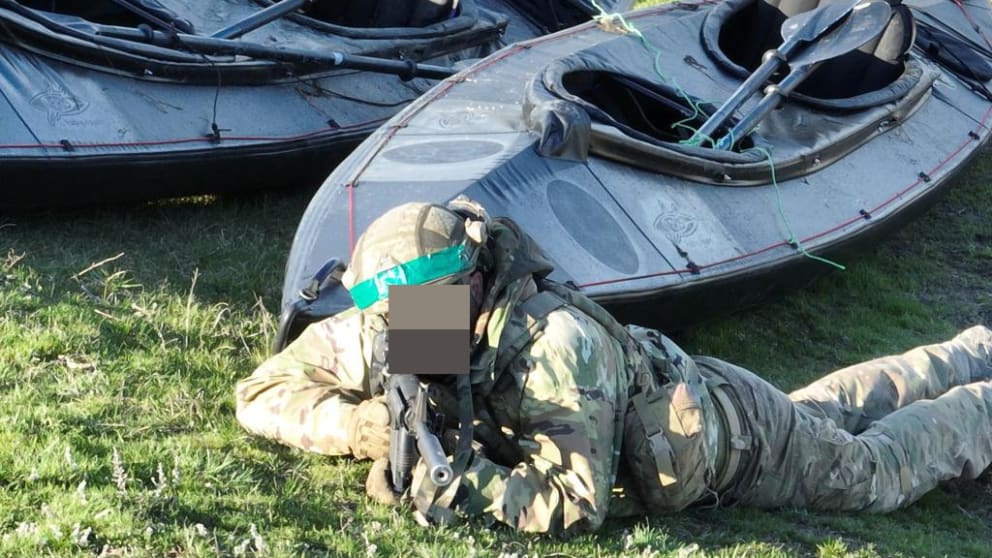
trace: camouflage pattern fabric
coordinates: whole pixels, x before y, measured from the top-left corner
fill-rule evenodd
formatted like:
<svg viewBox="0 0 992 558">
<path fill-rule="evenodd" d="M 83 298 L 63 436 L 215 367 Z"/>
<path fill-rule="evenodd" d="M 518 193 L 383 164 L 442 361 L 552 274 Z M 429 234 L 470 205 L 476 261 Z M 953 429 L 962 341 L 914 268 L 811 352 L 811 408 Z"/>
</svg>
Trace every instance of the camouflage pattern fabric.
<svg viewBox="0 0 992 558">
<path fill-rule="evenodd" d="M 509 461 L 487 447 L 475 457 L 460 479 L 468 495 L 457 507 L 464 514 L 485 516 L 524 530 L 546 532 L 597 528 L 605 519 L 617 473 L 630 378 L 623 347 L 593 320 L 575 308 L 561 307 L 542 317 L 539 324 L 518 309 L 520 301 L 537 293 L 532 275 L 550 268 L 512 223 L 494 225 L 495 288 L 499 294 L 487 312 L 485 337 L 473 355 L 472 377 L 484 404 L 476 409 L 494 421 L 492 430 L 516 448 L 517 461 Z M 314 324 L 281 353 L 272 357 L 236 386 L 237 419 L 250 432 L 296 447 L 329 455 L 351 454 L 346 426 L 357 402 L 375 395 L 369 390 L 370 335 L 365 333 L 368 316 L 352 311 Z M 497 354 L 518 338 L 518 332 L 533 332 L 517 355 L 501 360 L 506 369 L 496 373 Z"/>
<path fill-rule="evenodd" d="M 724 504 L 840 510 L 886 511 L 911 503 L 943 479 L 975 477 L 992 461 L 992 331 L 975 326 L 950 341 L 841 370 L 789 396 L 744 369 L 709 357 L 691 358 L 660 333 L 640 328 L 614 328 L 602 313 L 576 297 L 531 313 L 527 302 L 540 298 L 535 279 L 551 269 L 534 244 L 510 222 L 495 220 L 491 238 L 494 281 L 480 320 L 484 328 L 472 359 L 478 450 L 458 479 L 464 496 L 453 504 L 461 514 L 488 518 L 528 532 L 564 532 L 597 529 L 608 516 L 675 511 L 715 495 Z M 354 310 L 312 325 L 283 352 L 270 358 L 236 387 L 237 418 L 247 430 L 286 444 L 328 455 L 352 454 L 346 427 L 357 402 L 379 395 L 370 387 L 371 338 L 382 322 Z M 749 443 L 731 484 L 716 495 L 714 472 L 727 462 L 727 449 L 719 445 L 727 411 L 739 410 Z M 721 385 L 735 409 L 716 405 L 710 392 Z M 436 402 L 455 399 L 444 383 L 434 386 Z M 636 410 L 634 400 L 642 400 L 644 412 Z"/>
<path fill-rule="evenodd" d="M 726 379 L 742 408 L 748 410 L 747 418 L 754 444 L 747 466 L 736 486 L 726 492 L 724 502 L 765 508 L 792 507 L 825 510 L 886 512 L 908 505 L 943 481 L 955 478 L 974 479 L 992 462 L 992 330 L 976 325 L 944 343 L 915 348 L 899 356 L 881 358 L 840 370 L 787 396 L 750 372 L 718 360 L 700 357 L 695 360 L 706 373 Z"/>
<path fill-rule="evenodd" d="M 346 455 L 351 453 L 347 428 L 353 410 L 358 403 L 373 396 L 368 389 L 367 363 L 372 356 L 365 354 L 371 347 L 371 343 L 361 343 L 364 315 L 353 309 L 305 329 L 301 335 L 285 349 L 262 363 L 251 376 L 238 382 L 236 393 L 237 405 L 237 418 L 244 428 L 254 434 L 306 450 L 326 455 Z"/>
</svg>

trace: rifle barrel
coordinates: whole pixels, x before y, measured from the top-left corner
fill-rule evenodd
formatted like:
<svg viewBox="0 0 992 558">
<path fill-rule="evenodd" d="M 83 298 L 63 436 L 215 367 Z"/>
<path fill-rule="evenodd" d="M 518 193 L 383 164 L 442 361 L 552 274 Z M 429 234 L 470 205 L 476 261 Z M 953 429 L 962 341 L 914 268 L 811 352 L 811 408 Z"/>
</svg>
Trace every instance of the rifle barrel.
<svg viewBox="0 0 992 558">
<path fill-rule="evenodd" d="M 416 427 L 416 433 L 418 452 L 426 464 L 429 477 L 435 486 L 442 487 L 449 485 L 454 477 L 453 472 L 437 436 L 432 433 L 423 422 L 417 422 Z"/>
</svg>

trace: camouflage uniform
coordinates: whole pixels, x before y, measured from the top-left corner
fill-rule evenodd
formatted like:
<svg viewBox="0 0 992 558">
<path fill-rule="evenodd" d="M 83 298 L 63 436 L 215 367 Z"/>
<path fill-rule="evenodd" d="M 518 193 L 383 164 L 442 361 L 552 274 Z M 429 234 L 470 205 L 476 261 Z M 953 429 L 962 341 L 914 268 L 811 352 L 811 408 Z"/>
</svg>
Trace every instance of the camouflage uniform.
<svg viewBox="0 0 992 558">
<path fill-rule="evenodd" d="M 992 462 L 992 382 L 992 331 L 977 326 L 949 341 L 839 371 L 789 396 L 747 371 L 710 357 L 691 358 L 659 332 L 634 326 L 622 328 L 605 311 L 578 294 L 540 279 L 551 268 L 534 244 L 508 220 L 495 222 L 489 244 L 496 278 L 484 320 L 485 330 L 472 355 L 477 451 L 456 482 L 463 488 L 453 505 L 462 515 L 481 516 L 533 533 L 596 530 L 608 516 L 678 510 L 706 500 L 766 507 L 795 506 L 813 509 L 887 511 L 911 503 L 946 478 L 973 478 Z M 327 456 L 350 454 L 345 426 L 357 403 L 377 395 L 369 370 L 372 359 L 367 314 L 353 310 L 312 325 L 284 351 L 270 358 L 237 386 L 237 418 L 248 431 Z M 448 385 L 434 385 L 435 402 L 444 409 L 453 396 Z"/>
</svg>

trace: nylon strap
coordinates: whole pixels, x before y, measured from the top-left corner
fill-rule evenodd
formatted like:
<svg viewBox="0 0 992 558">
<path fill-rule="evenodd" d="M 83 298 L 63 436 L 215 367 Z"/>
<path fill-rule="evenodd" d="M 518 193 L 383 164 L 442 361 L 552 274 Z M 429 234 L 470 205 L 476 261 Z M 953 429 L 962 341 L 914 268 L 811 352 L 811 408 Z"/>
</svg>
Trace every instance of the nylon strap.
<svg viewBox="0 0 992 558">
<path fill-rule="evenodd" d="M 455 452 L 453 467 L 455 477 L 450 486 L 443 489 L 436 488 L 426 479 L 415 479 L 411 490 L 416 511 L 416 516 L 419 522 L 448 524 L 454 519 L 454 510 L 458 503 L 456 499 L 461 475 L 469 465 L 472 453 L 471 444 L 473 436 L 474 411 L 470 375 L 459 375 L 457 382 L 460 427 L 458 445 Z M 519 304 L 514 311 L 518 310 L 528 317 L 527 326 L 505 346 L 501 345 L 495 364 L 495 370 L 501 370 L 533 340 L 537 329 L 549 313 L 565 304 L 564 300 L 551 293 L 539 292 Z"/>
<path fill-rule="evenodd" d="M 551 292 L 541 291 L 517 305 L 514 311 L 520 310 L 528 319 L 525 327 L 520 329 L 518 334 L 505 345 L 501 341 L 494 366 L 495 371 L 502 371 L 535 338 L 536 331 L 543 325 L 543 319 L 554 310 L 565 305 L 565 301 Z"/>
<path fill-rule="evenodd" d="M 716 472 L 714 487 L 718 492 L 723 491 L 734 483 L 741 467 L 743 453 L 751 448 L 751 437 L 746 434 L 740 411 L 721 383 L 709 383 L 708 388 L 714 400 L 722 426 L 719 430 L 718 453 L 716 461 Z"/>
<path fill-rule="evenodd" d="M 660 484 L 664 487 L 674 484 L 678 481 L 672 460 L 672 449 L 664 430 L 653 408 L 661 406 L 667 413 L 669 402 L 664 392 L 660 390 L 655 392 L 656 398 L 649 402 L 643 392 L 638 393 L 633 396 L 631 401 L 645 431 L 646 437 L 650 443 Z"/>
</svg>

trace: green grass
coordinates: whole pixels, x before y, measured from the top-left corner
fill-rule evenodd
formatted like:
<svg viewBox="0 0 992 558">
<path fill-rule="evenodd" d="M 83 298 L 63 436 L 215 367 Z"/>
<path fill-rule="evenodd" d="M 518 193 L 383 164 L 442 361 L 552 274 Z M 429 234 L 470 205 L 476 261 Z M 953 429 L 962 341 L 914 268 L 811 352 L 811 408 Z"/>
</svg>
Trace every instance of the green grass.
<svg viewBox="0 0 992 558">
<path fill-rule="evenodd" d="M 111 209 L 0 218 L 0 422 L 0 556 L 79 555 L 180 556 L 391 554 L 437 555 L 678 556 L 987 556 L 992 538 L 992 485 L 986 480 L 945 486 L 905 511 L 883 516 L 718 510 L 611 523 L 599 534 L 568 541 L 522 536 L 472 523 L 452 529 L 422 529 L 405 513 L 370 503 L 362 493 L 367 464 L 309 455 L 250 438 L 239 429 L 233 417 L 232 386 L 266 355 L 274 327 L 284 260 L 296 223 L 311 192 L 260 194 L 239 199 L 199 199 Z M 797 387 L 829 369 L 949 336 L 969 323 L 992 323 L 991 210 L 988 205 L 992 163 L 984 158 L 962 176 L 949 196 L 916 222 L 863 254 L 843 258 L 849 271 L 834 273 L 765 307 L 690 329 L 678 337 L 692 352 L 712 354 L 749 366 L 788 390 Z"/>
<path fill-rule="evenodd" d="M 524 536 L 470 522 L 454 528 L 420 529 L 407 513 L 370 503 L 362 489 L 368 464 L 304 454 L 246 436 L 234 420 L 233 385 L 267 355 L 279 301 L 283 266 L 297 222 L 312 191 L 260 194 L 234 199 L 205 198 L 81 212 L 0 217 L 0 556 L 321 556 L 325 555 L 522 556 L 818 556 L 823 558 L 893 556 L 988 556 L 992 550 L 992 483 L 988 479 L 944 485 L 907 510 L 883 516 L 815 514 L 795 511 L 697 510 L 675 516 L 609 523 L 602 532 L 569 540 Z M 949 196 L 916 222 L 867 251 L 841 259 L 849 270 L 832 274 L 765 307 L 683 331 L 677 339 L 693 352 L 715 355 L 752 368 L 788 391 L 836 367 L 945 338 L 972 323 L 992 324 L 992 161 L 983 158 L 961 177 Z"/>
</svg>

